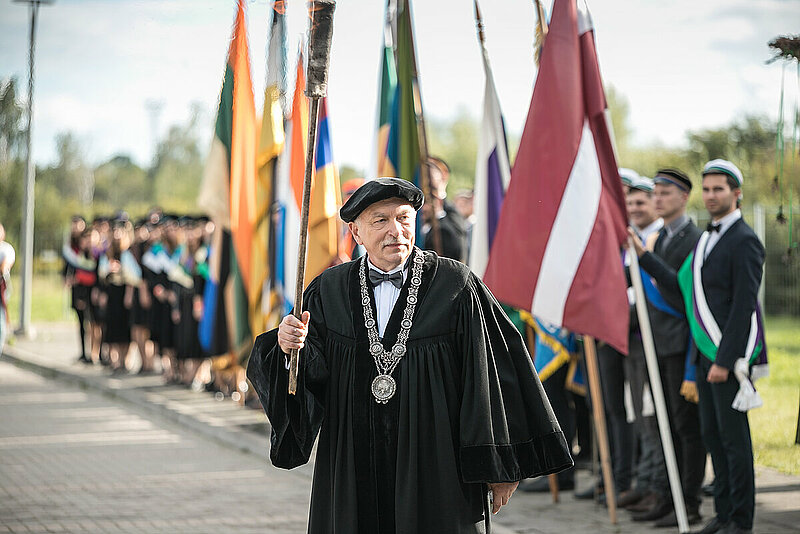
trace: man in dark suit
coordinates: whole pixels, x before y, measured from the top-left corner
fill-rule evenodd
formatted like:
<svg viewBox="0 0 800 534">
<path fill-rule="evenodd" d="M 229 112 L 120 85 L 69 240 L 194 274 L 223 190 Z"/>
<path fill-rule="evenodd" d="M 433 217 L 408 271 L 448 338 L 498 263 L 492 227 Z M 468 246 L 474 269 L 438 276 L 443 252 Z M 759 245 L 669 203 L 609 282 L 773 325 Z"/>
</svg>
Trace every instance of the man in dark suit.
<svg viewBox="0 0 800 534">
<path fill-rule="evenodd" d="M 679 290 L 658 287 L 656 295 L 648 290 L 648 306 L 661 377 L 667 405 L 676 457 L 679 467 L 689 523 L 694 525 L 702 520 L 699 513 L 700 491 L 705 470 L 706 451 L 702 441 L 697 404 L 688 401 L 680 394 L 687 366 L 687 351 L 690 346 L 690 330 L 683 308 L 683 300 Z M 677 271 L 694 248 L 702 233 L 685 213 L 692 183 L 686 174 L 676 169 L 662 169 L 654 176 L 656 213 L 663 218 L 664 224 L 654 245 L 654 253 L 673 269 Z M 678 526 L 676 515 L 674 509 L 670 514 L 657 521 L 655 526 L 660 527 Z M 658 490 L 664 500 L 672 501 L 666 477 L 660 477 L 664 484 Z"/>
<path fill-rule="evenodd" d="M 454 259 L 463 263 L 467 262 L 467 223 L 465 219 L 447 199 L 446 189 L 450 172 L 449 168 L 443 160 L 431 156 L 427 162 L 430 181 L 431 196 L 432 204 L 423 206 L 423 213 L 426 223 L 422 231 L 425 250 L 436 250 L 436 238 L 434 232 L 438 232 L 440 243 L 440 250 L 436 252 L 444 257 Z M 433 217 L 436 217 L 436 224 L 434 227 Z"/>
<path fill-rule="evenodd" d="M 693 326 L 693 337 L 697 342 L 706 330 L 714 330 L 711 347 L 697 351 L 697 379 L 701 428 L 704 444 L 711 455 L 715 474 L 715 518 L 698 532 L 705 534 L 735 534 L 752 532 L 755 492 L 752 445 L 747 414 L 731 407 L 740 387 L 733 373 L 735 362 L 745 356 L 751 334 L 751 320 L 757 305 L 757 296 L 763 268 L 764 248 L 754 231 L 743 221 L 739 205 L 743 178 L 740 170 L 732 163 L 724 160 L 712 160 L 703 169 L 703 201 L 713 221 L 708 225 L 708 237 L 702 236 L 694 253 L 694 260 L 702 259 L 702 267 L 699 271 L 700 280 L 693 286 L 700 291 L 684 302 L 697 302 L 700 297 L 709 312 L 703 317 L 702 332 Z M 642 267 L 657 279 L 660 286 L 674 290 L 679 285 L 676 271 L 654 254 L 644 252 L 637 242 Z M 693 290 L 683 285 L 684 296 Z M 687 309 L 690 316 L 695 311 Z"/>
</svg>

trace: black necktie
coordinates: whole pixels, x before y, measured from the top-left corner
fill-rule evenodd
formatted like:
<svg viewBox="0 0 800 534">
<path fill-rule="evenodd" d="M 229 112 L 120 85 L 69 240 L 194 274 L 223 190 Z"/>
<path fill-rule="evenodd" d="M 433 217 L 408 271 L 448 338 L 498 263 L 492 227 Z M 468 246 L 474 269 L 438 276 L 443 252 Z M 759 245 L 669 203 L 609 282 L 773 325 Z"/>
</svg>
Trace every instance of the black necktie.
<svg viewBox="0 0 800 534">
<path fill-rule="evenodd" d="M 394 285 L 396 288 L 401 289 L 403 282 L 403 275 L 402 270 L 400 270 L 390 274 L 385 274 L 373 269 L 369 269 L 369 279 L 372 286 L 376 286 L 383 282 L 387 281 Z"/>
<path fill-rule="evenodd" d="M 721 228 L 721 223 L 716 223 L 716 224 L 709 222 L 707 226 L 707 231 L 710 232 L 720 232 Z"/>
</svg>

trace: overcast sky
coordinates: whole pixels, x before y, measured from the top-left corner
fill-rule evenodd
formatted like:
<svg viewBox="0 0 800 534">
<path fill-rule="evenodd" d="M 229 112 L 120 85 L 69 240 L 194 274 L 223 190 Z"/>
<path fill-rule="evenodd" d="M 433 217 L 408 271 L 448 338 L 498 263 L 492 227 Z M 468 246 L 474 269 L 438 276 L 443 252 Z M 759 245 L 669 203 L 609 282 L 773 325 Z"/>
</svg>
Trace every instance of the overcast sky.
<svg viewBox="0 0 800 534">
<path fill-rule="evenodd" d="M 60 0 L 40 10 L 37 44 L 34 125 L 34 153 L 37 163 L 51 162 L 55 156 L 55 134 L 69 130 L 78 134 L 94 164 L 124 152 L 145 166 L 151 160 L 154 142 L 146 101 L 162 102 L 158 135 L 164 134 L 169 125 L 187 120 L 191 102 L 199 102 L 207 111 L 205 144 L 210 139 L 235 9 L 235 0 Z M 657 142 L 673 146 L 684 143 L 685 131 L 723 125 L 748 113 L 777 117 L 781 74 L 780 64 L 765 65 L 771 54 L 766 43 L 775 36 L 800 32 L 800 0 L 587 0 L 593 17 L 602 76 L 628 99 L 635 143 L 642 145 Z M 375 107 L 384 8 L 382 0 L 339 0 L 335 17 L 329 89 L 329 109 L 335 161 L 364 169 L 369 166 L 374 131 Z M 413 4 L 421 87 L 426 116 L 447 119 L 463 108 L 477 118 L 480 114 L 484 81 L 474 24 L 472 0 L 416 0 Z M 519 135 L 526 117 L 536 72 L 532 56 L 535 18 L 532 0 L 483 0 L 487 45 L 508 129 Z M 0 0 L 0 78 L 15 76 L 26 89 L 27 71 L 28 9 L 23 4 Z M 250 48 L 256 105 L 260 112 L 263 99 L 268 0 L 249 0 L 248 7 Z M 305 1 L 289 0 L 290 62 L 295 62 L 297 43 L 306 26 Z M 787 68 L 787 110 L 793 108 L 797 93 L 796 70 Z"/>
</svg>

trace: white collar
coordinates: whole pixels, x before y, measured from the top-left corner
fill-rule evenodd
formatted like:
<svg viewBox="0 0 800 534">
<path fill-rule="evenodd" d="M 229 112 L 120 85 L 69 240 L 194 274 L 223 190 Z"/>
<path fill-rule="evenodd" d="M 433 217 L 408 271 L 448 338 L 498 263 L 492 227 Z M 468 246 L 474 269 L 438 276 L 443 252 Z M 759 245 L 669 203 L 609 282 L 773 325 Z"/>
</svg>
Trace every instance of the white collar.
<svg viewBox="0 0 800 534">
<path fill-rule="evenodd" d="M 737 208 L 737 209 L 718 220 L 712 222 L 720 225 L 719 233 L 722 234 L 723 233 L 738 220 L 742 218 L 741 210 Z"/>
<path fill-rule="evenodd" d="M 664 223 L 662 218 L 658 218 L 644 228 L 637 230 L 643 240 L 645 240 L 652 234 L 658 231 L 663 227 Z"/>
<path fill-rule="evenodd" d="M 407 261 L 402 263 L 398 266 L 390 271 L 384 271 L 378 268 L 368 259 L 367 260 L 368 268 L 373 269 L 380 273 L 385 274 L 392 274 L 399 271 L 404 270 L 405 265 Z"/>
</svg>

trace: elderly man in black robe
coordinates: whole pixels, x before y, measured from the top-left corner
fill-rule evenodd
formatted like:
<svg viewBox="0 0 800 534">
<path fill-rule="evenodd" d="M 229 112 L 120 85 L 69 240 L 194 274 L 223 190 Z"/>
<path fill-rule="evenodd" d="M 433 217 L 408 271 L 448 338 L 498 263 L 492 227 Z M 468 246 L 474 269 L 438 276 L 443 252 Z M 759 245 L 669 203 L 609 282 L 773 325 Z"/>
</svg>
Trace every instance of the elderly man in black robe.
<svg viewBox="0 0 800 534">
<path fill-rule="evenodd" d="M 493 493 L 493 513 L 507 503 L 521 479 L 557 472 L 572 465 L 568 447 L 520 335 L 484 284 L 463 264 L 414 247 L 416 215 L 423 202 L 422 192 L 409 182 L 395 178 L 382 178 L 367 182 L 341 208 L 340 215 L 367 253 L 364 257 L 328 269 L 310 283 L 304 294 L 302 321 L 288 314 L 277 329 L 257 337 L 247 371 L 272 425 L 270 459 L 275 466 L 290 469 L 308 462 L 318 433 L 308 528 L 309 533 L 436 534 L 479 532 L 487 488 Z M 297 395 L 288 395 L 288 353 L 295 348 L 301 348 Z"/>
</svg>

